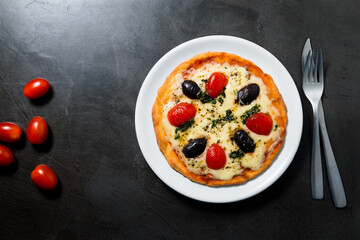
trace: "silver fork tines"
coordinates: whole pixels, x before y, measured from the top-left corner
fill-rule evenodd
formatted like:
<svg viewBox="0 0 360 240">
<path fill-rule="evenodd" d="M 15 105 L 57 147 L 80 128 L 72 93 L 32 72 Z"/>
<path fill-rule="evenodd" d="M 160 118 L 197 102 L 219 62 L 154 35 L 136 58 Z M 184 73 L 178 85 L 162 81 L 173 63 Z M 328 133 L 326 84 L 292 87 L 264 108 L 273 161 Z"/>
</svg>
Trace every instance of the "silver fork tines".
<svg viewBox="0 0 360 240">
<path fill-rule="evenodd" d="M 323 199 L 323 181 L 321 159 L 320 145 L 319 132 L 319 121 L 318 110 L 319 102 L 321 98 L 323 92 L 324 84 L 323 69 L 322 50 L 314 50 L 313 52 L 309 51 L 306 61 L 304 69 L 303 80 L 303 89 L 306 96 L 310 102 L 312 106 L 314 119 L 313 124 L 313 141 L 312 150 L 311 173 L 311 183 L 312 195 L 314 199 Z"/>
</svg>

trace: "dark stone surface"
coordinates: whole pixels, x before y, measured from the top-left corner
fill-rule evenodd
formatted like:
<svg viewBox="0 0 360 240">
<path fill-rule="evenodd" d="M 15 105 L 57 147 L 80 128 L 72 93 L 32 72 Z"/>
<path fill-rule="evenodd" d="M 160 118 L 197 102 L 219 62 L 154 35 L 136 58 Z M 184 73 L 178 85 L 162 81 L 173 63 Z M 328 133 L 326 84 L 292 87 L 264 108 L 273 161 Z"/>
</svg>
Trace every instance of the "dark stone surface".
<svg viewBox="0 0 360 240">
<path fill-rule="evenodd" d="M 0 1 L 0 121 L 14 121 L 24 129 L 33 116 L 40 115 L 46 119 L 51 129 L 51 138 L 45 146 L 36 149 L 23 138 L 18 144 L 7 144 L 14 152 L 16 163 L 12 167 L 0 170 L 0 239 L 305 239 L 360 239 L 360 173 L 360 150 L 357 140 L 359 135 L 360 101 L 359 60 L 360 18 L 358 1 L 190 1 L 124 1 L 86 0 L 70 1 L 26 0 L 16 1 Z M 299 149 L 291 166 L 277 182 L 260 194 L 247 200 L 228 204 L 208 204 L 186 198 L 166 186 L 148 167 L 137 144 L 134 127 L 134 111 L 138 92 L 147 73 L 160 57 L 178 44 L 194 38 L 214 34 L 234 35 L 253 41 L 273 53 L 287 68 L 300 91 L 304 108 L 304 131 Z M 310 194 L 311 108 L 301 89 L 300 53 L 307 37 L 311 37 L 314 47 L 324 49 L 326 83 L 323 100 L 329 133 L 348 197 L 348 207 L 341 210 L 333 208 L 326 177 L 324 200 L 314 201 Z M 41 162 L 52 167 L 60 178 L 61 186 L 55 193 L 43 193 L 31 182 L 30 173 Z M 21 91 L 28 80 L 42 76 L 50 81 L 53 92 L 41 101 L 29 101 Z"/>
</svg>

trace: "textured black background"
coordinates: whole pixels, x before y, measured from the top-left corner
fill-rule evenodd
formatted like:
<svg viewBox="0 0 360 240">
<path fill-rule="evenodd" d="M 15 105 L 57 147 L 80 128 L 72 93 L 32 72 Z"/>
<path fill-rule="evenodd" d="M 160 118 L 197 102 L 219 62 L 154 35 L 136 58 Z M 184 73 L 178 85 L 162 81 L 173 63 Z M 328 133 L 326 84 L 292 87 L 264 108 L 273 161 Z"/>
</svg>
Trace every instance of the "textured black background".
<svg viewBox="0 0 360 240">
<path fill-rule="evenodd" d="M 360 17 L 358 1 L 177 1 L 159 0 L 153 1 L 57 0 L 0 1 L 0 121 L 17 122 L 24 130 L 32 116 L 40 115 L 47 119 L 52 134 L 44 146 L 35 148 L 24 139 L 16 144 L 7 144 L 14 152 L 17 163 L 10 168 L 0 169 L 0 239 L 272 239 L 333 239 L 337 238 L 360 239 L 360 194 L 358 185 L 360 181 L 359 114 L 360 99 L 359 62 Z M 301 144 L 291 166 L 277 182 L 260 194 L 247 200 L 228 204 L 208 204 L 189 199 L 170 189 L 153 173 L 144 160 L 137 143 L 134 126 L 134 111 L 138 92 L 146 75 L 160 57 L 177 45 L 194 38 L 214 34 L 223 34 L 241 37 L 259 44 L 275 55 L 290 72 L 300 92 L 304 110 L 304 129 Z M 311 37 L 314 47 L 324 49 L 326 82 L 323 100 L 328 129 L 348 198 L 348 207 L 342 210 L 334 209 L 326 178 L 324 200 L 318 201 L 312 200 L 310 190 L 311 122 L 310 106 L 301 89 L 300 53 L 307 37 Z M 31 181 L 30 172 L 39 162 L 50 165 L 60 178 L 61 186 L 56 192 L 48 194 L 38 190 Z M 29 101 L 22 92 L 25 83 L 35 77 L 48 78 L 53 91 L 40 101 Z"/>
</svg>

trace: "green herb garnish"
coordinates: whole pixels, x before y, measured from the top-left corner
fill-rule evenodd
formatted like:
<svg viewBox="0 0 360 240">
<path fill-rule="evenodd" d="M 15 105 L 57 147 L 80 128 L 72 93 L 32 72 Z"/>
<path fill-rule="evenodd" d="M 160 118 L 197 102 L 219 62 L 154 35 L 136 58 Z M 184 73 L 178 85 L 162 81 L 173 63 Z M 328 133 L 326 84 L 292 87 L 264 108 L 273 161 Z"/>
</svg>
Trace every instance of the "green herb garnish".
<svg viewBox="0 0 360 240">
<path fill-rule="evenodd" d="M 227 111 L 226 109 L 226 115 L 223 117 L 218 118 L 220 119 L 216 119 L 212 120 L 212 124 L 211 126 L 212 128 L 216 127 L 217 124 L 220 124 L 224 122 L 229 122 L 233 121 L 236 117 L 233 115 L 232 110 L 228 109 Z"/>
<path fill-rule="evenodd" d="M 226 94 L 225 93 L 226 87 L 224 87 L 222 92 L 219 94 L 224 97 L 222 98 L 226 98 Z"/>
<path fill-rule="evenodd" d="M 205 92 L 200 93 L 199 98 L 200 100 L 203 104 L 208 103 L 216 104 L 216 99 L 218 99 L 218 101 L 222 104 L 224 100 L 225 97 L 226 99 L 226 95 L 225 92 L 226 88 L 224 87 L 222 92 L 221 92 L 219 96 L 223 96 L 222 97 L 218 97 L 213 99 L 212 97 Z M 203 80 L 205 79 L 201 80 L 201 81 L 205 81 Z"/>
<path fill-rule="evenodd" d="M 232 158 L 240 158 L 244 156 L 244 152 L 240 149 L 236 150 L 238 151 L 234 151 L 229 154 L 229 157 Z"/>
<path fill-rule="evenodd" d="M 227 110 L 226 111 L 226 117 L 225 115 L 222 119 L 222 121 L 226 121 L 230 122 L 234 120 L 235 118 L 232 112 L 233 111 L 229 109 Z"/>
<path fill-rule="evenodd" d="M 212 120 L 212 123 L 211 128 L 214 128 L 219 122 L 220 124 L 220 119 L 219 119 Z"/>
<path fill-rule="evenodd" d="M 200 94 L 200 100 L 203 104 L 208 103 L 216 104 L 216 99 L 211 98 L 206 92 L 204 92 Z"/>
<path fill-rule="evenodd" d="M 222 97 L 219 97 L 218 100 L 220 103 L 222 105 L 224 101 Z"/>
<path fill-rule="evenodd" d="M 193 122 L 195 122 L 193 118 L 191 119 L 185 123 L 184 123 L 175 129 L 175 133 L 176 135 L 178 131 L 184 132 L 185 131 L 195 123 Z"/>
</svg>

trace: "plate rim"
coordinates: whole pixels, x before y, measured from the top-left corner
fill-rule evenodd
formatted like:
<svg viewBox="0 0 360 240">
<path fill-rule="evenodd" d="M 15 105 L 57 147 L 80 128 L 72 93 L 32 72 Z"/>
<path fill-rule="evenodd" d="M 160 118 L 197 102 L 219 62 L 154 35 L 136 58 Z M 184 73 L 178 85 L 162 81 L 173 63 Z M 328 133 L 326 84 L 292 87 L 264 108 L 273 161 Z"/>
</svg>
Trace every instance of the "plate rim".
<svg viewBox="0 0 360 240">
<path fill-rule="evenodd" d="M 146 76 L 142 84 L 137 97 L 135 109 L 135 130 L 138 143 L 145 160 L 155 175 L 159 178 L 168 186 L 177 192 L 187 197 L 200 201 L 212 203 L 226 203 L 240 201 L 254 196 L 262 192 L 276 182 L 284 173 L 288 168 L 292 162 L 298 149 L 302 135 L 303 125 L 303 110 L 300 95 L 295 83 L 289 72 L 285 67 L 274 55 L 264 48 L 257 44 L 248 40 L 234 36 L 222 35 L 210 35 L 189 40 L 176 46 L 163 55 L 153 66 Z M 152 162 L 147 159 L 148 155 L 141 143 L 140 125 L 139 118 L 141 114 L 139 104 L 144 93 L 150 83 L 151 78 L 150 78 L 157 69 L 166 59 L 179 49 L 185 48 L 189 45 L 195 44 L 200 41 L 210 41 L 213 40 L 231 40 L 238 41 L 256 48 L 262 51 L 274 60 L 278 67 L 281 67 L 283 71 L 291 81 L 289 83 L 295 91 L 296 95 L 292 97 L 296 99 L 296 105 L 298 105 L 298 121 L 299 129 L 293 134 L 296 134 L 295 144 L 293 150 L 288 154 L 290 159 L 281 164 L 280 173 L 278 168 L 272 175 L 272 179 L 266 181 L 255 191 L 242 197 L 235 197 L 231 199 L 211 199 L 195 197 L 179 188 L 176 184 L 166 179 L 164 175 L 158 174 L 155 167 Z M 276 160 L 283 150 L 284 146 L 285 146 L 288 133 L 288 126 L 287 130 L 282 148 L 276 157 Z M 248 183 L 247 181 L 246 183 L 238 185 L 221 187 L 219 188 L 225 188 L 240 187 Z M 260 176 L 270 168 L 274 164 L 272 163 L 264 172 L 259 175 Z M 185 177 L 171 168 L 174 174 L 179 174 L 185 178 Z M 186 178 L 187 181 L 189 181 L 193 184 L 199 184 L 192 181 Z M 154 136 L 155 134 L 153 128 L 150 130 Z M 212 187 L 206 186 L 210 189 L 218 189 Z M 164 156 L 163 157 L 167 165 L 168 163 Z M 254 181 L 259 177 L 249 180 Z M 194 52 L 193 56 L 199 53 Z M 179 64 L 184 61 L 179 60 Z M 150 125 L 153 125 L 152 120 Z M 158 90 L 156 87 L 156 94 Z M 151 108 L 150 110 L 150 116 L 151 114 Z M 287 125 L 289 125 L 288 121 Z"/>
</svg>

